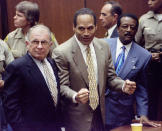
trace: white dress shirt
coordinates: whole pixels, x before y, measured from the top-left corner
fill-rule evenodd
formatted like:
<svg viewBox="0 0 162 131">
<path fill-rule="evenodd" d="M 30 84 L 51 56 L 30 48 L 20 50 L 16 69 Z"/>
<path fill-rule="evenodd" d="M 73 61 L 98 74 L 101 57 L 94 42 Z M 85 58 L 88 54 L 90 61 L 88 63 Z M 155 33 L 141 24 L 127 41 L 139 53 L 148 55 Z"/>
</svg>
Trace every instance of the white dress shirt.
<svg viewBox="0 0 162 131">
<path fill-rule="evenodd" d="M 97 84 L 98 82 L 98 74 L 97 61 L 95 52 L 93 44 L 93 41 L 92 41 L 89 46 L 90 47 L 92 59 L 95 73 Z M 82 44 L 77 38 L 76 35 L 74 35 L 77 42 L 81 50 L 81 52 L 83 56 L 85 63 L 87 63 L 86 60 L 86 53 L 87 45 Z M 73 100 L 74 103 L 78 103 L 77 102 L 75 99 L 75 98 L 77 94 L 77 91 L 73 96 L 72 100 Z"/>
<path fill-rule="evenodd" d="M 95 74 L 96 80 L 98 84 L 98 74 L 97 61 L 95 51 L 93 44 L 93 40 L 89 45 L 91 51 L 91 55 L 93 63 Z M 87 60 L 86 58 L 87 56 L 86 55 L 87 51 L 86 53 L 87 45 L 82 44 L 77 38 L 75 35 L 75 37 L 77 42 L 81 50 L 81 52 L 83 56 L 85 63 L 87 63 L 86 60 Z"/>
<path fill-rule="evenodd" d="M 117 24 L 113 25 L 110 29 L 107 30 L 109 31 L 107 31 L 109 35 L 108 34 L 107 38 L 110 38 L 114 30 L 117 26 Z"/>
<path fill-rule="evenodd" d="M 126 50 L 125 48 L 125 61 L 127 57 L 130 49 L 132 45 L 132 42 L 126 45 L 122 45 L 124 44 L 119 40 L 121 39 L 117 38 L 117 42 L 116 55 L 116 61 L 118 56 L 122 51 L 122 47 L 125 46 Z"/>
<path fill-rule="evenodd" d="M 44 71 L 43 67 L 42 62 L 32 57 L 34 61 L 38 67 L 42 74 L 45 80 L 48 87 L 49 89 L 49 85 L 45 74 Z M 57 87 L 57 84 L 55 76 L 51 65 L 45 57 L 44 61 L 47 65 L 47 66 L 51 73 L 54 81 Z"/>
</svg>

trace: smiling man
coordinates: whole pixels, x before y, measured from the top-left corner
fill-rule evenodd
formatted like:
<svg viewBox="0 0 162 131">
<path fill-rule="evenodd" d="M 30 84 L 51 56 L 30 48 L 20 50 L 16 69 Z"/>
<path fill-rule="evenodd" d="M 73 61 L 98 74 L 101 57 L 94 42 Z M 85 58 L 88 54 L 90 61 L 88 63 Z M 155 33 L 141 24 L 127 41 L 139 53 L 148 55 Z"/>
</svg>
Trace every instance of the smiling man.
<svg viewBox="0 0 162 131">
<path fill-rule="evenodd" d="M 28 52 L 25 56 L 17 59 L 7 66 L 5 75 L 4 80 L 5 81 L 4 88 L 4 106 L 8 122 L 10 123 L 14 131 L 59 131 L 57 124 L 58 115 L 57 111 L 59 103 L 59 83 L 58 79 L 56 66 L 53 60 L 46 58 L 52 44 L 51 39 L 51 33 L 47 26 L 41 25 L 36 25 L 31 28 L 27 34 L 27 41 L 26 41 Z"/>
<path fill-rule="evenodd" d="M 96 17 L 93 11 L 87 8 L 82 8 L 75 13 L 74 18 L 73 29 L 75 33 L 74 36 L 54 50 L 53 56 L 59 69 L 59 73 L 61 94 L 64 99 L 65 119 L 64 117 L 66 131 L 104 131 L 105 115 L 105 88 L 107 83 L 110 88 L 114 88 L 122 92 L 122 85 L 123 87 L 123 91 L 127 93 L 132 94 L 136 87 L 135 83 L 130 81 L 125 82 L 116 76 L 113 64 L 109 47 L 106 42 L 95 37 L 94 38 L 97 27 L 96 24 Z"/>
</svg>

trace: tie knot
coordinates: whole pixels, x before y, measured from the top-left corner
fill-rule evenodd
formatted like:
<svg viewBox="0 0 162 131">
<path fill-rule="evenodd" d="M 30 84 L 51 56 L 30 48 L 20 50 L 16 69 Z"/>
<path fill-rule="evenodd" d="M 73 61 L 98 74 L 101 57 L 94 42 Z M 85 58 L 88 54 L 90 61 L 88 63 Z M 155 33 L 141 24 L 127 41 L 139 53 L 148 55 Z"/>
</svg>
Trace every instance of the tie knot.
<svg viewBox="0 0 162 131">
<path fill-rule="evenodd" d="M 86 49 L 87 53 L 90 53 L 90 46 L 88 45 Z"/>
<path fill-rule="evenodd" d="M 122 46 L 122 50 L 125 51 L 126 47 L 124 46 Z"/>
<path fill-rule="evenodd" d="M 41 62 L 44 66 L 46 64 L 45 60 L 42 60 Z"/>
</svg>

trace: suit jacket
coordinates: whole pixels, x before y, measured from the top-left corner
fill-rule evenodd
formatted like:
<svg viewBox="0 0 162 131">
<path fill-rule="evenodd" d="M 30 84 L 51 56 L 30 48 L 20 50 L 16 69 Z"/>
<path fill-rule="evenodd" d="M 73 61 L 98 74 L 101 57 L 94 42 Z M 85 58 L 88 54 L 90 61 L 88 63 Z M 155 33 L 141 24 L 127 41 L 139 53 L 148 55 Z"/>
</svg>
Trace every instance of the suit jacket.
<svg viewBox="0 0 162 131">
<path fill-rule="evenodd" d="M 107 90 L 106 95 L 106 124 L 114 126 L 114 127 L 123 125 L 131 123 L 131 121 L 134 116 L 134 110 L 133 105 L 136 99 L 136 111 L 138 116 L 145 115 L 146 117 L 148 110 L 148 105 L 147 86 L 147 82 L 146 73 L 148 65 L 149 62 L 151 58 L 151 54 L 146 50 L 138 45 L 134 42 L 132 42 L 132 45 L 130 49 L 127 57 L 123 66 L 120 71 L 118 76 L 125 80 L 128 79 L 136 82 L 137 89 L 133 95 L 127 95 L 123 93 L 119 93 L 115 91 L 113 91 Z M 116 57 L 117 38 L 113 38 L 111 39 L 105 39 L 108 43 L 110 46 L 112 57 L 114 63 L 115 65 Z"/>
<path fill-rule="evenodd" d="M 18 59 L 17 59 L 7 66 L 6 71 L 6 73 L 4 78 L 5 82 L 4 89 L 3 95 L 4 93 L 4 106 L 6 113 L 7 118 L 9 122 L 15 131 L 43 131 L 41 130 L 50 131 L 57 130 L 57 111 L 59 103 L 59 95 L 60 97 L 59 88 L 59 84 L 56 65 L 55 65 L 54 61 L 48 59 L 53 69 L 58 85 L 58 102 L 56 107 L 55 108 L 54 103 L 51 95 L 45 80 L 41 72 L 38 67 L 29 54 L 26 54 L 26 55 Z"/>
<path fill-rule="evenodd" d="M 74 36 L 73 37 L 69 39 L 69 40 L 62 44 L 54 50 L 54 54 L 53 56 L 59 69 L 60 85 L 61 90 L 61 94 L 64 98 L 66 115 L 64 119 L 65 119 L 66 129 L 68 131 L 90 131 L 92 121 L 93 113 L 93 112 L 88 103 L 86 104 L 74 103 L 72 99 L 73 99 L 74 94 L 80 90 L 82 88 L 88 88 L 88 78 L 87 67 L 84 60 L 79 46 Z M 96 55 L 98 70 L 98 86 L 99 92 L 100 108 L 102 116 L 102 120 L 105 121 L 105 90 L 106 84 L 108 81 L 109 86 L 121 90 L 124 81 L 119 78 L 116 76 L 113 64 L 109 47 L 103 40 L 99 40 L 98 38 L 94 38 L 93 43 Z"/>
<path fill-rule="evenodd" d="M 113 31 L 110 37 L 110 38 L 114 38 L 118 37 L 117 26 Z"/>
</svg>

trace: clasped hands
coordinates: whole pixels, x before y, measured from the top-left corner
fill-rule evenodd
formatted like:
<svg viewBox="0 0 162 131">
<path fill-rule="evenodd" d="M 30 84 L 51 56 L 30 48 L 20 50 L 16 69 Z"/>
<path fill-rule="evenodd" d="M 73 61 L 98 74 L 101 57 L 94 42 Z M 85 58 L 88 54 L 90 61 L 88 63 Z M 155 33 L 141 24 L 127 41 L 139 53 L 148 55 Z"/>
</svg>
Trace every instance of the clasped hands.
<svg viewBox="0 0 162 131">
<path fill-rule="evenodd" d="M 80 103 L 84 104 L 88 102 L 89 98 L 89 90 L 87 88 L 83 88 L 81 89 L 80 89 L 75 97 L 75 100 L 79 103 Z M 129 95 L 133 94 L 136 88 L 136 83 L 132 81 L 126 80 L 124 85 L 123 92 L 129 94 Z"/>
</svg>

